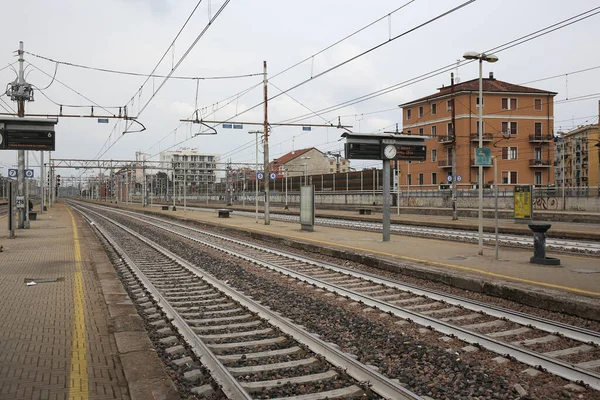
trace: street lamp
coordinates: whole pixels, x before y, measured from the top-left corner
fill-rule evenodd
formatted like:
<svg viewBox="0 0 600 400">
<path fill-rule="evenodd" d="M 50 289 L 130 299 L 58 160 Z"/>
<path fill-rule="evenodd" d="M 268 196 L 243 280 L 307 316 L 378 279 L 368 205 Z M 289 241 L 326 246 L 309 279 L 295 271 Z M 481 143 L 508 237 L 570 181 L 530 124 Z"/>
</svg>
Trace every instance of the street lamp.
<svg viewBox="0 0 600 400">
<path fill-rule="evenodd" d="M 287 210 L 289 209 L 288 204 L 288 169 L 286 168 L 284 169 L 285 179 L 285 209 Z"/>
<path fill-rule="evenodd" d="M 303 162 L 304 170 L 304 183 L 305 187 L 308 183 L 307 181 L 308 169 L 308 165 L 306 161 L 304 164 Z M 300 159 L 307 160 L 311 158 L 312 157 L 308 156 L 304 156 Z"/>
<path fill-rule="evenodd" d="M 483 148 L 483 91 L 482 66 L 483 60 L 492 63 L 498 61 L 498 57 L 492 54 L 479 53 L 475 52 L 467 52 L 462 56 L 466 59 L 471 60 L 479 60 L 479 110 L 478 129 L 479 149 Z M 478 221 L 479 219 L 478 236 L 478 254 L 483 256 L 483 165 L 478 165 L 478 178 L 479 200 Z"/>
</svg>

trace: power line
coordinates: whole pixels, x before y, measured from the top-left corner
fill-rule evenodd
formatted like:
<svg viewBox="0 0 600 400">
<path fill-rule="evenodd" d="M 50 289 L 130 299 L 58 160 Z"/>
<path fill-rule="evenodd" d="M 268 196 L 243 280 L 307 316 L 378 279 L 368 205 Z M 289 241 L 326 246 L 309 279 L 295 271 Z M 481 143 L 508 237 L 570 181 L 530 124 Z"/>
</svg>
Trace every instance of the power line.
<svg viewBox="0 0 600 400">
<path fill-rule="evenodd" d="M 270 77 L 272 79 L 296 67 L 322 53 L 332 48 L 338 44 L 359 33 L 379 22 L 384 19 L 391 17 L 391 15 L 399 11 L 417 0 L 412 0 L 407 3 L 397 8 L 383 16 L 348 35 L 332 44 L 306 58 L 281 71 Z M 208 116 L 215 114 L 217 112 L 233 102 L 237 98 L 238 99 L 248 93 L 255 88 L 263 84 L 262 80 L 261 82 L 246 89 L 231 97 L 231 100 L 222 106 L 218 106 L 219 102 L 211 104 L 213 105 L 217 104 L 217 108 L 207 115 Z M 183 125 L 181 124 L 173 131 L 175 131 Z M 173 132 L 172 131 L 164 137 L 166 138 Z M 241 114 L 237 114 L 230 118 L 232 118 Z M 226 102 L 229 98 L 222 101 Z M 248 111 L 250 110 L 245 110 L 244 113 Z M 159 143 L 165 139 L 163 138 Z M 262 102 L 257 105 L 263 104 Z"/>
<path fill-rule="evenodd" d="M 27 63 L 40 72 L 51 78 L 65 87 L 91 103 L 96 106 L 110 114 L 115 115 L 114 113 L 108 110 L 108 108 L 122 108 L 119 106 L 103 106 L 94 101 L 89 98 L 58 79 L 54 75 L 54 77 L 30 62 Z M 74 108 L 93 107 L 89 105 L 68 105 L 59 103 L 54 101 L 47 96 L 43 91 L 43 89 L 37 89 L 49 100 L 53 103 L 59 106 L 74 107 Z"/>
<path fill-rule="evenodd" d="M 170 77 L 176 70 L 189 54 L 198 42 L 204 35 L 209 28 L 214 22 L 226 7 L 231 0 L 225 0 L 225 1 L 215 14 L 205 26 L 204 28 L 173 67 L 171 71 L 164 79 L 157 89 L 153 93 L 152 95 L 137 114 L 138 117 L 146 108 L 169 79 Z M 130 124 L 125 126 L 125 131 L 129 128 Z M 151 72 L 154 73 L 155 69 Z M 191 14 L 188 20 L 191 18 Z M 200 0 L 199 5 L 202 0 Z"/>
<path fill-rule="evenodd" d="M 534 80 L 522 83 L 519 85 L 523 85 L 548 80 L 560 77 L 564 77 L 570 75 L 572 75 L 593 70 L 600 69 L 600 66 L 594 66 L 596 67 L 592 67 L 575 71 L 565 73 L 557 75 L 547 77 Z"/>
<path fill-rule="evenodd" d="M 341 103 L 316 111 L 321 114 L 331 112 L 362 102 L 423 81 L 450 71 L 456 68 L 456 63 L 452 63 L 429 72 L 399 83 Z M 527 42 L 531 40 L 578 22 L 597 14 L 597 12 L 574 21 L 571 20 L 578 18 L 583 15 L 591 13 L 595 11 L 600 7 L 596 7 L 585 12 L 546 27 L 485 51 L 486 53 L 493 52 L 500 52 Z M 291 121 L 298 122 L 310 116 L 312 114 L 306 114 L 285 120 L 282 122 L 289 122 Z M 470 64 L 473 60 L 464 60 L 460 62 L 463 65 Z M 557 26 L 561 24 L 566 24 L 558 27 Z"/>
<path fill-rule="evenodd" d="M 96 71 L 115 74 L 155 78 L 164 78 L 167 76 L 152 73 L 148 74 L 119 70 L 96 67 L 92 67 L 80 64 L 52 59 L 52 58 L 25 51 L 29 55 L 52 62 L 56 64 Z M 186 76 L 171 76 L 171 79 L 182 80 L 212 80 L 233 79 L 259 76 L 263 73 L 252 73 L 250 74 L 243 74 L 224 76 L 210 76 L 204 77 L 196 76 L 198 77 Z"/>
</svg>

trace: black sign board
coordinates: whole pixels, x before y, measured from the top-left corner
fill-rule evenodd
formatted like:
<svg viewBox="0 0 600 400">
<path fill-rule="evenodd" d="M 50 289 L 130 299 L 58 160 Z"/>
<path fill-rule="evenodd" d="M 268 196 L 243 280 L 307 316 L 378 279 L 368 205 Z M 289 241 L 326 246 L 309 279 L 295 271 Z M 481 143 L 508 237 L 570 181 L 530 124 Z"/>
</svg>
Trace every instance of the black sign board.
<svg viewBox="0 0 600 400">
<path fill-rule="evenodd" d="M 9 150 L 55 151 L 55 135 L 54 126 L 58 120 L 40 119 L 21 118 L 19 119 L 6 119 L 0 120 L 0 149 Z"/>
<path fill-rule="evenodd" d="M 422 145 L 396 145 L 397 153 L 395 159 L 398 160 L 423 161 L 425 161 L 427 152 L 426 150 L 426 146 Z"/>
<path fill-rule="evenodd" d="M 345 143 L 345 159 L 354 159 L 373 160 L 381 158 L 381 146 L 378 142 L 374 143 Z"/>
</svg>

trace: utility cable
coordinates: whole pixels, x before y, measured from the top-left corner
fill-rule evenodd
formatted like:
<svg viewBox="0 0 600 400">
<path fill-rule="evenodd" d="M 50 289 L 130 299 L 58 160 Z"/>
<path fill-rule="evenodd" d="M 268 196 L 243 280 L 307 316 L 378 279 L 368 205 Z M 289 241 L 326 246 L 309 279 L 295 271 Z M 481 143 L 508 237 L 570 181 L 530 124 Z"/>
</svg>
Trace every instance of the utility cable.
<svg viewBox="0 0 600 400">
<path fill-rule="evenodd" d="M 225 1 L 215 14 L 205 26 L 204 28 L 185 52 L 173 67 L 171 71 L 164 79 L 159 86 L 153 93 L 152 95 L 144 105 L 139 111 L 137 115 L 138 116 L 143 112 L 161 89 L 166 83 L 169 79 L 172 74 L 176 71 L 179 66 L 185 59 L 210 27 L 219 16 L 229 3 L 232 0 L 225 0 Z M 125 128 L 125 132 L 132 125 L 128 124 Z M 202 0 L 200 0 L 199 5 Z M 151 72 L 154 73 L 154 70 Z"/>
<path fill-rule="evenodd" d="M 323 113 L 332 112 L 391 92 L 405 87 L 434 77 L 450 71 L 456 68 L 456 63 L 453 63 L 405 81 L 353 99 L 319 110 L 318 113 Z M 484 53 L 500 52 L 524 43 L 536 38 L 563 28 L 599 13 L 597 12 L 574 21 L 572 20 L 595 11 L 600 7 L 596 7 L 585 12 L 548 26 L 544 28 L 520 37 L 488 50 Z M 288 119 L 282 122 L 298 122 L 310 116 L 312 114 L 307 114 L 297 117 Z M 462 65 L 470 64 L 474 60 L 461 61 Z M 567 22 L 569 23 L 561 26 L 557 26 Z"/>
<path fill-rule="evenodd" d="M 155 78 L 165 78 L 167 75 L 153 74 L 155 73 L 148 74 L 126 71 L 105 68 L 95 67 L 64 61 L 55 60 L 55 59 L 26 51 L 23 52 L 25 53 L 38 58 L 58 64 L 73 67 L 102 72 L 122 75 Z M 251 73 L 247 74 L 240 74 L 234 75 L 197 77 L 189 76 L 178 76 L 174 75 L 170 77 L 170 79 L 179 80 L 213 80 L 234 79 L 261 76 L 263 73 Z"/>
</svg>

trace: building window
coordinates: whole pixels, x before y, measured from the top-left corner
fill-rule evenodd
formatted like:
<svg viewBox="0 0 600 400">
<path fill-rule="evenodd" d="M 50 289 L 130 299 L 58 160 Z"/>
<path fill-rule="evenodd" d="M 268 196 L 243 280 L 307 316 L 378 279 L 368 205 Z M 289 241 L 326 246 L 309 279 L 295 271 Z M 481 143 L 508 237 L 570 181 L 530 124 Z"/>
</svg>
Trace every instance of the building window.
<svg viewBox="0 0 600 400">
<path fill-rule="evenodd" d="M 424 128 L 419 128 L 419 135 L 422 136 L 424 135 Z"/>
<path fill-rule="evenodd" d="M 452 109 L 452 102 L 453 101 L 449 100 L 447 102 L 447 111 L 451 111 Z"/>
<path fill-rule="evenodd" d="M 437 160 L 437 151 L 436 149 L 432 149 L 431 152 L 431 158 L 432 162 L 436 162 Z"/>
<path fill-rule="evenodd" d="M 437 126 L 432 126 L 431 129 L 431 136 L 435 138 L 436 136 L 437 138 Z"/>
<path fill-rule="evenodd" d="M 476 97 L 476 108 L 479 108 L 480 106 L 480 98 L 478 97 Z M 481 99 L 481 103 L 484 107 L 484 99 L 483 96 Z"/>
<path fill-rule="evenodd" d="M 534 100 L 534 110 L 537 111 L 542 111 L 542 99 L 537 98 L 535 99 Z"/>
<path fill-rule="evenodd" d="M 535 160 L 541 160 L 542 158 L 542 149 L 541 147 L 538 147 L 534 148 L 534 156 Z"/>
<path fill-rule="evenodd" d="M 408 186 L 412 185 L 412 176 L 411 174 L 407 174 L 407 185 L 410 185 Z"/>
<path fill-rule="evenodd" d="M 437 104 L 433 103 L 432 105 L 431 103 L 431 113 L 432 115 L 436 115 L 437 113 Z"/>
<path fill-rule="evenodd" d="M 411 130 L 407 130 L 407 134 L 410 135 L 411 135 L 412 131 Z"/>
<path fill-rule="evenodd" d="M 534 174 L 534 184 L 537 185 L 542 185 L 542 172 L 540 171 L 536 171 Z"/>
<path fill-rule="evenodd" d="M 406 119 L 409 120 L 411 119 L 412 115 L 412 111 L 411 109 L 407 109 L 406 112 Z"/>
<path fill-rule="evenodd" d="M 502 147 L 502 160 L 517 160 L 518 152 L 518 147 Z"/>
<path fill-rule="evenodd" d="M 418 183 L 421 187 L 424 183 L 424 175 L 423 173 L 419 173 L 418 178 Z"/>
<path fill-rule="evenodd" d="M 448 136 L 453 135 L 452 124 L 453 123 L 448 123 L 447 126 L 447 134 L 450 135 Z"/>
<path fill-rule="evenodd" d="M 433 185 L 437 184 L 437 173 L 432 173 L 432 183 Z"/>
<path fill-rule="evenodd" d="M 502 121 L 502 134 L 507 135 L 517 135 L 518 131 L 518 127 L 517 122 L 508 122 L 504 121 L 503 123 Z"/>
<path fill-rule="evenodd" d="M 422 118 L 424 115 L 424 108 L 423 106 L 419 106 L 418 111 L 419 118 Z"/>
<path fill-rule="evenodd" d="M 502 110 L 516 110 L 517 108 L 517 99 L 515 98 L 502 98 Z"/>
<path fill-rule="evenodd" d="M 540 122 L 536 122 L 534 125 L 534 132 L 535 136 L 541 137 L 542 135 L 542 123 Z"/>
<path fill-rule="evenodd" d="M 517 171 L 502 171 L 502 183 L 505 184 L 518 184 L 517 177 L 518 176 Z"/>
</svg>

